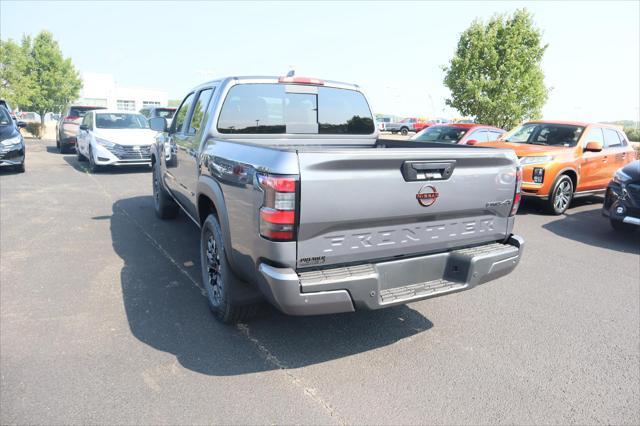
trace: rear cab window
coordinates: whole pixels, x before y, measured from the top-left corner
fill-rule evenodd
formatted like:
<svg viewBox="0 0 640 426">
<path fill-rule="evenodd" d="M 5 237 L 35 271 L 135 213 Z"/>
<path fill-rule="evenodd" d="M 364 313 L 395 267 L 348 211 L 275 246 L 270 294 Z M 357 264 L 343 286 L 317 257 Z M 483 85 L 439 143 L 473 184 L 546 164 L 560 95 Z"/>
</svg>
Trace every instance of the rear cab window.
<svg viewBox="0 0 640 426">
<path fill-rule="evenodd" d="M 217 125 L 218 132 L 226 134 L 323 134 L 368 135 L 375 132 L 374 120 L 365 98 L 360 92 L 353 90 L 311 85 L 264 83 L 247 83 L 233 86 L 229 91 L 223 104 Z"/>
</svg>

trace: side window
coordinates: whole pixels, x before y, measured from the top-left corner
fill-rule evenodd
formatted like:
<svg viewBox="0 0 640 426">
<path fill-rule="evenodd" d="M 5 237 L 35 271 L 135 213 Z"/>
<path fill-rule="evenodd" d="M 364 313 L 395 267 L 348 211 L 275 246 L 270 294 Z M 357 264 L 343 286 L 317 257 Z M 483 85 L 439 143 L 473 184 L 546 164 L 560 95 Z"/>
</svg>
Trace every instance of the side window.
<svg viewBox="0 0 640 426">
<path fill-rule="evenodd" d="M 146 117 L 147 118 L 149 118 L 150 114 L 149 110 L 147 109 L 143 109 L 139 111 L 141 112 L 140 113 Z"/>
<path fill-rule="evenodd" d="M 90 113 L 85 116 L 88 117 L 88 125 L 90 130 L 93 130 L 93 119 L 94 115 Z"/>
<path fill-rule="evenodd" d="M 602 143 L 604 148 L 604 139 L 603 135 L 602 130 L 601 128 L 591 128 L 587 134 L 585 140 L 585 144 L 589 142 L 598 142 Z"/>
<path fill-rule="evenodd" d="M 488 139 L 491 141 L 496 140 L 505 132 L 503 132 L 491 130 L 489 131 L 488 132 Z"/>
<path fill-rule="evenodd" d="M 627 140 L 624 134 L 619 131 L 617 132 L 621 142 L 621 145 L 626 147 L 628 145 Z"/>
<path fill-rule="evenodd" d="M 486 131 L 481 129 L 482 130 L 477 130 L 473 132 L 472 133 L 468 138 L 470 140 L 476 140 L 479 142 L 483 142 L 487 141 L 487 133 Z"/>
<path fill-rule="evenodd" d="M 92 114 L 87 114 L 83 117 L 82 121 L 82 125 L 85 125 L 90 126 L 89 118 L 91 115 Z"/>
<path fill-rule="evenodd" d="M 605 145 L 606 148 L 620 147 L 621 143 L 620 139 L 616 130 L 607 128 L 603 128 Z"/>
<path fill-rule="evenodd" d="M 185 98 L 176 114 L 172 124 L 172 131 L 175 133 L 179 133 L 183 131 L 183 127 L 185 123 L 189 110 L 194 99 L 194 93 L 191 93 Z"/>
<path fill-rule="evenodd" d="M 208 105 L 213 93 L 213 89 L 203 89 L 199 94 L 198 99 L 194 107 L 190 122 L 188 129 L 189 129 L 188 134 L 193 135 L 197 134 L 203 124 L 203 120 L 205 116 Z"/>
</svg>

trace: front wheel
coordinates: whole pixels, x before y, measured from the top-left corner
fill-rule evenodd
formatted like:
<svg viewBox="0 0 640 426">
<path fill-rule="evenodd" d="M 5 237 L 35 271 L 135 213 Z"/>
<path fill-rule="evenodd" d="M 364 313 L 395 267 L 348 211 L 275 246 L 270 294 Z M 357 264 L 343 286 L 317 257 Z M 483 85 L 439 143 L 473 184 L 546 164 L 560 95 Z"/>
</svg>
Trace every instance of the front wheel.
<svg viewBox="0 0 640 426">
<path fill-rule="evenodd" d="M 79 147 L 77 145 L 76 147 L 76 153 L 77 159 L 80 163 L 81 162 L 87 161 L 87 159 L 80 151 Z"/>
<path fill-rule="evenodd" d="M 155 161 L 152 165 L 152 183 L 154 203 L 154 209 L 157 217 L 161 219 L 172 219 L 176 217 L 178 213 L 178 206 L 168 193 L 161 181 L 160 168 Z"/>
<path fill-rule="evenodd" d="M 407 135 L 409 131 L 408 132 L 408 128 L 403 128 L 401 129 L 401 133 L 404 137 L 405 136 Z"/>
<path fill-rule="evenodd" d="M 551 214 L 560 215 L 566 211 L 572 201 L 573 195 L 573 183 L 569 177 L 563 174 L 557 181 L 549 197 L 548 204 L 548 209 Z"/>
<path fill-rule="evenodd" d="M 24 173 L 25 171 L 25 162 L 23 161 L 20 165 L 16 166 L 16 171 L 19 173 Z"/>
<path fill-rule="evenodd" d="M 201 236 L 201 263 L 203 284 L 206 291 L 209 306 L 216 319 L 226 324 L 230 324 L 248 320 L 257 313 L 258 305 L 254 304 L 240 305 L 233 303 L 230 296 L 231 286 L 233 286 L 236 279 L 233 274 L 227 259 L 222 232 L 219 224 L 215 216 L 212 214 L 207 217 L 202 227 Z"/>
<path fill-rule="evenodd" d="M 98 173 L 101 167 L 97 164 L 95 162 L 94 156 L 91 147 L 89 147 L 88 157 L 89 163 L 89 171 L 93 174 Z"/>
</svg>

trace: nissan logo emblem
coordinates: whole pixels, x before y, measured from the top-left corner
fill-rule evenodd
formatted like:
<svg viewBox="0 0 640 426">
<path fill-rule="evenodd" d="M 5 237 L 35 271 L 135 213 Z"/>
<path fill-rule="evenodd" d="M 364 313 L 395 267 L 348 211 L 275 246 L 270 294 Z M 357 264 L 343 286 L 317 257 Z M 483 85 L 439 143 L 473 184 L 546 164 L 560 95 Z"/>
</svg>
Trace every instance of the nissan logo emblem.
<svg viewBox="0 0 640 426">
<path fill-rule="evenodd" d="M 439 194 L 434 186 L 428 185 L 424 185 L 419 191 L 416 195 L 416 198 L 420 204 L 425 207 L 428 207 L 434 204 L 436 200 L 439 196 Z"/>
</svg>

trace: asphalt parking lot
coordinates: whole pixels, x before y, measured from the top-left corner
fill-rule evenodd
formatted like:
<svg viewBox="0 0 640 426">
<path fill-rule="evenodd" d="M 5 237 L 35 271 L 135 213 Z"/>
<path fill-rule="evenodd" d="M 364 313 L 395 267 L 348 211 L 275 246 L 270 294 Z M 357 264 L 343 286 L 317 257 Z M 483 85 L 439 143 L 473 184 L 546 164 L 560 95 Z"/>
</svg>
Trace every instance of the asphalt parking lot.
<svg viewBox="0 0 640 426">
<path fill-rule="evenodd" d="M 515 231 L 526 239 L 525 257 L 513 274 L 470 291 L 380 311 L 317 317 L 287 317 L 267 307 L 255 321 L 233 327 L 214 322 L 199 286 L 198 230 L 183 214 L 175 221 L 161 222 L 153 216 L 150 176 L 148 168 L 116 169 L 91 176 L 72 154 L 58 155 L 54 141 L 27 141 L 27 173 L 0 172 L 0 373 L 0 423 L 239 424 L 371 424 L 444 423 L 448 424 L 515 423 L 640 424 L 640 234 L 615 234 L 600 213 L 601 197 L 582 199 L 562 217 L 543 215 L 535 203 L 525 203 L 518 214 Z"/>
</svg>

